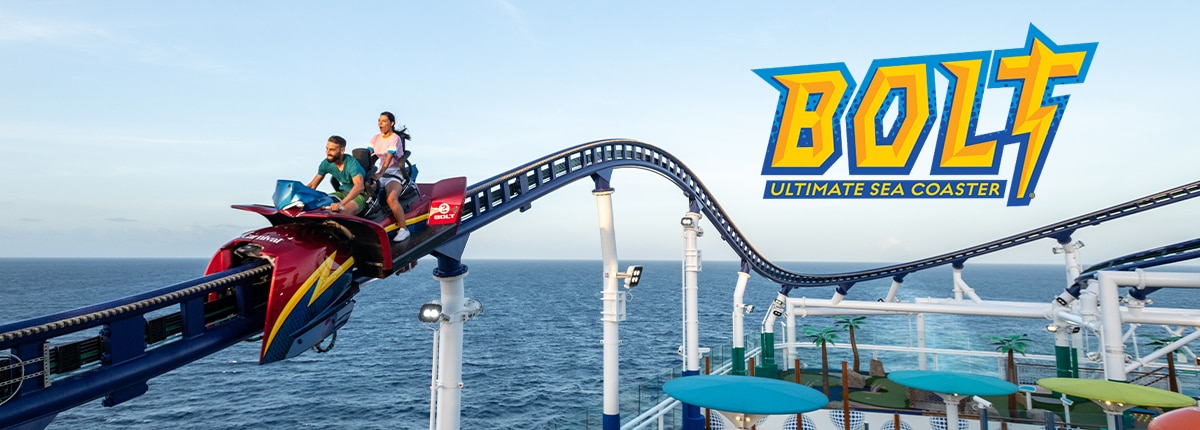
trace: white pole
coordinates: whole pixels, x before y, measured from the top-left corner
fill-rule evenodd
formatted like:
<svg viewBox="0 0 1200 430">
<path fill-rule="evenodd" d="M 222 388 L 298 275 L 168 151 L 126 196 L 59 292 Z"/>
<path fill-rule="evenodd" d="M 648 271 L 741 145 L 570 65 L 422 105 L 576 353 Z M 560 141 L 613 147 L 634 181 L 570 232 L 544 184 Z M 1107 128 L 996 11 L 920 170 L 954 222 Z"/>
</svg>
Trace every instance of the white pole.
<svg viewBox="0 0 1200 430">
<path fill-rule="evenodd" d="M 1083 245 L 1080 243 L 1067 243 L 1062 245 L 1062 249 L 1064 253 L 1065 268 L 1067 277 L 1067 287 L 1071 286 L 1082 271 L 1082 269 L 1078 261 L 1078 255 L 1077 250 Z"/>
<path fill-rule="evenodd" d="M 603 310 L 602 314 L 603 328 L 603 408 L 602 429 L 607 430 L 615 430 L 620 428 L 619 393 L 619 338 L 618 295 L 622 294 L 618 289 L 618 267 L 615 232 L 611 196 L 614 191 L 610 189 L 592 192 L 596 196 L 603 263 L 603 287 L 602 294 Z"/>
<path fill-rule="evenodd" d="M 684 217 L 692 220 L 691 224 L 683 226 L 683 233 L 685 244 L 685 287 L 686 315 L 685 319 L 686 327 L 686 370 L 696 372 L 700 369 L 698 322 L 698 273 L 700 269 L 700 253 L 697 247 L 698 224 L 701 217 L 700 213 L 688 212 Z"/>
<path fill-rule="evenodd" d="M 794 361 L 797 357 L 797 335 L 795 313 L 795 307 L 790 300 L 786 304 L 787 311 L 786 326 L 786 331 L 788 346 L 785 350 L 784 365 L 784 369 L 794 365 Z M 799 368 L 794 370 L 799 373 Z"/>
<path fill-rule="evenodd" d="M 435 427 L 440 430 L 458 430 L 460 426 L 462 378 L 462 351 L 464 315 L 463 311 L 465 301 L 463 280 L 465 273 L 456 276 L 446 277 L 433 276 L 441 284 L 441 301 L 444 314 L 449 317 L 442 320 L 439 332 L 440 340 L 439 365 L 438 364 L 439 379 L 437 399 L 438 414 Z"/>
<path fill-rule="evenodd" d="M 961 300 L 963 293 L 973 302 L 977 304 L 982 303 L 982 299 L 977 295 L 973 288 L 968 285 L 964 280 L 962 276 L 962 266 L 955 265 L 953 269 L 953 282 L 955 286 L 956 298 L 957 300 Z"/>
<path fill-rule="evenodd" d="M 743 297 L 750 274 L 743 271 L 739 271 L 733 299 L 734 299 L 734 305 L 732 317 L 733 325 L 733 348 L 744 348 L 744 304 Z"/>
<path fill-rule="evenodd" d="M 680 221 L 683 229 L 684 249 L 684 269 L 685 333 L 686 357 L 683 376 L 699 375 L 700 370 L 698 315 L 698 273 L 700 269 L 700 252 L 697 246 L 697 238 L 702 232 L 699 226 L 701 215 L 693 211 L 688 211 Z M 683 411 L 683 428 L 689 430 L 704 429 L 704 417 L 697 405 L 685 404 Z"/>
<path fill-rule="evenodd" d="M 429 425 L 430 430 L 435 430 L 437 406 L 437 399 L 438 385 L 437 380 L 439 368 L 438 369 L 439 351 L 439 331 L 433 330 L 432 350 L 431 390 L 430 421 Z"/>
<path fill-rule="evenodd" d="M 898 301 L 896 297 L 899 288 L 902 282 L 895 277 L 894 276 L 888 291 L 887 295 L 884 301 L 889 303 L 893 302 Z"/>
<path fill-rule="evenodd" d="M 1122 321 L 1120 311 L 1120 302 L 1117 282 L 1109 276 L 1110 272 L 1101 271 L 1098 275 L 1100 288 L 1099 295 L 1099 303 L 1101 315 L 1102 334 L 1102 343 L 1104 355 L 1104 369 L 1106 379 L 1113 381 L 1127 381 L 1124 363 L 1124 342 L 1122 336 Z"/>
<path fill-rule="evenodd" d="M 945 403 L 947 424 L 946 428 L 952 430 L 959 430 L 960 428 L 958 421 L 959 420 L 958 411 L 958 406 L 959 402 L 963 397 L 956 394 L 938 394 L 943 397 Z"/>
<path fill-rule="evenodd" d="M 743 297 L 750 274 L 745 270 L 749 270 L 743 265 L 743 270 L 739 271 L 733 299 L 734 301 L 732 318 L 733 324 L 733 338 L 731 354 L 732 366 L 731 374 L 738 375 L 746 375 L 745 361 L 744 336 L 744 316 L 746 308 L 743 301 Z"/>
</svg>

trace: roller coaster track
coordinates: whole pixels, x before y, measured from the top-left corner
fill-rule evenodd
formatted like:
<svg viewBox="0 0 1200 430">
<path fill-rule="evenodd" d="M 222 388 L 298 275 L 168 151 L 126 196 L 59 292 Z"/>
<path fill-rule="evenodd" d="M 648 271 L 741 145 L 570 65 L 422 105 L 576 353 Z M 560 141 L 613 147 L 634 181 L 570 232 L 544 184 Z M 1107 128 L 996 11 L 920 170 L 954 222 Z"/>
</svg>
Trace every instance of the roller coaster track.
<svg viewBox="0 0 1200 430">
<path fill-rule="evenodd" d="M 0 430 L 15 425 L 32 428 L 47 424 L 59 412 L 102 396 L 109 407 L 144 393 L 147 380 L 225 348 L 263 331 L 265 291 L 273 266 L 261 260 L 240 267 L 141 294 L 70 311 L 0 325 Z M 795 273 L 770 262 L 751 245 L 706 187 L 690 169 L 674 156 L 652 145 L 632 140 L 599 140 L 556 152 L 468 187 L 459 228 L 453 237 L 437 237 L 412 247 L 441 256 L 459 255 L 469 234 L 510 213 L 531 209 L 533 201 L 579 179 L 590 178 L 605 188 L 615 168 L 638 168 L 658 173 L 678 186 L 689 198 L 691 207 L 702 212 L 732 249 L 756 273 L 787 288 L 836 285 L 849 286 L 857 282 L 888 277 L 899 279 L 913 272 L 947 264 L 961 264 L 968 259 L 1050 237 L 1066 244 L 1075 230 L 1200 196 L 1200 182 L 1195 182 L 1036 229 L 964 249 L 906 263 L 855 272 L 825 275 Z M 1191 241 L 1112 260 L 1110 265 L 1124 270 L 1139 264 L 1155 264 L 1195 257 L 1200 242 Z M 54 345 L 51 340 L 65 335 L 100 327 L 100 336 Z M 149 317 L 148 313 L 177 307 L 174 313 Z M 371 281 L 372 276 L 355 276 L 356 285 Z M 215 291 L 232 292 L 212 299 Z"/>
<path fill-rule="evenodd" d="M 631 140 L 602 140 L 584 144 L 554 153 L 473 185 L 468 190 L 459 235 L 464 236 L 513 211 L 530 209 L 532 201 L 574 181 L 598 175 L 604 179 L 616 168 L 640 168 L 660 174 L 675 184 L 693 200 L 735 253 L 757 273 L 767 279 L 788 287 L 845 286 L 858 282 L 889 277 L 900 279 L 909 273 L 949 264 L 961 264 L 969 259 L 1051 237 L 1065 244 L 1076 230 L 1200 196 L 1200 181 L 1194 182 L 1045 226 L 971 247 L 905 263 L 867 270 L 827 275 L 805 274 L 789 271 L 771 262 L 754 248 L 694 172 L 672 155 L 650 144 Z"/>
</svg>

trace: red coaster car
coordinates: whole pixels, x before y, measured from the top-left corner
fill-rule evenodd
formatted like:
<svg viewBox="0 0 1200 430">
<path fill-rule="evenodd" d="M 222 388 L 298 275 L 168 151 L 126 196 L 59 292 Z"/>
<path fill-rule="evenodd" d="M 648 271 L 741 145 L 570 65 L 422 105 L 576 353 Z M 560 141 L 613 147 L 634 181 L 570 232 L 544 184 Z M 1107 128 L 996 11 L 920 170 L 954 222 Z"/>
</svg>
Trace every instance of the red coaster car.
<svg viewBox="0 0 1200 430">
<path fill-rule="evenodd" d="M 411 237 L 399 243 L 391 242 L 391 234 L 399 228 L 380 194 L 370 187 L 367 207 L 361 217 L 329 212 L 319 199 L 323 194 L 294 181 L 278 181 L 274 205 L 233 205 L 237 209 L 260 213 L 271 222 L 272 226 L 248 232 L 224 245 L 212 258 L 205 273 L 210 274 L 236 267 L 249 259 L 267 259 L 275 266 L 266 302 L 267 310 L 260 360 L 263 364 L 293 357 L 318 344 L 348 321 L 359 284 L 372 278 L 382 278 L 411 269 L 419 259 L 456 234 L 466 183 L 465 177 L 456 177 L 422 185 L 410 179 L 401 199 Z M 353 154 L 363 166 L 373 166 L 371 153 L 364 149 L 355 149 Z M 406 150 L 404 158 L 411 176 L 415 180 L 415 168 L 406 163 L 410 153 Z"/>
</svg>

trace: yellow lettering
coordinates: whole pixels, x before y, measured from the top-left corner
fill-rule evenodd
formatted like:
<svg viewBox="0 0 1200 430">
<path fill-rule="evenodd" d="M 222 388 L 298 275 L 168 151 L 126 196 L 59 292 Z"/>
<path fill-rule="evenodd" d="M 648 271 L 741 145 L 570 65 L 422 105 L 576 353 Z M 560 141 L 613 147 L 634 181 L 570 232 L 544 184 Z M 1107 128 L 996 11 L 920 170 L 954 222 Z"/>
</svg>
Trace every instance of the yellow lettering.
<svg viewBox="0 0 1200 430">
<path fill-rule="evenodd" d="M 853 159 L 852 174 L 855 168 L 881 168 L 904 169 L 915 155 L 914 150 L 921 142 L 929 125 L 930 106 L 927 68 L 925 64 L 877 67 L 871 81 L 855 103 L 855 112 L 852 121 Z M 905 90 L 905 104 L 899 107 L 904 114 L 899 118 L 902 122 L 890 144 L 881 144 L 878 139 L 884 134 L 876 128 L 876 119 L 893 89 Z"/>
<path fill-rule="evenodd" d="M 940 152 L 939 167 L 946 168 L 990 168 L 998 160 L 995 156 L 997 141 L 992 140 L 966 145 L 970 132 L 977 121 L 975 116 L 978 112 L 977 89 L 981 78 L 982 59 L 971 60 L 944 62 L 940 64 L 955 77 L 955 84 L 952 103 L 945 121 L 945 133 Z"/>
<path fill-rule="evenodd" d="M 1037 167 L 1041 162 L 1049 133 L 1056 121 L 1055 117 L 1059 109 L 1059 104 L 1043 105 L 1050 79 L 1057 78 L 1079 76 L 1089 52 L 1083 51 L 1057 53 L 1052 50 L 1040 39 L 1034 38 L 1029 55 L 1005 57 L 1000 59 L 996 76 L 998 80 L 1023 80 L 1019 90 L 1020 97 L 1016 109 L 1012 132 L 1013 136 L 1028 135 L 1024 153 L 1019 155 L 1014 196 L 1018 199 L 1026 198 Z"/>
<path fill-rule="evenodd" d="M 825 164 L 835 152 L 840 143 L 835 138 L 838 106 L 849 85 L 844 75 L 837 71 L 818 72 L 773 76 L 774 79 L 787 88 L 787 95 L 780 121 L 779 128 L 771 147 L 771 168 L 818 168 Z M 804 129 L 811 130 L 811 146 L 800 146 L 801 134 Z M 806 109 L 810 95 L 820 94 L 820 99 L 813 112 Z"/>
</svg>

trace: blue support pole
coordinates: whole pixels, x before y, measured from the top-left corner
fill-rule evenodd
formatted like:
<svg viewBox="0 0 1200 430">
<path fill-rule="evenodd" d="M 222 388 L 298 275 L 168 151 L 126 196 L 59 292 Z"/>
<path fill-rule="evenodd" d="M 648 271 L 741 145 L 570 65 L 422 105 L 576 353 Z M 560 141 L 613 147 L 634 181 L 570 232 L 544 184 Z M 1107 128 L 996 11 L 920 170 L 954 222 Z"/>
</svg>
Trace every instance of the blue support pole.
<svg viewBox="0 0 1200 430">
<path fill-rule="evenodd" d="M 705 417 L 700 411 L 700 407 L 692 404 L 682 403 L 683 413 L 683 430 L 705 430 Z M 683 371 L 682 374 L 683 377 L 698 375 L 700 373 L 697 369 L 696 371 Z"/>
</svg>

